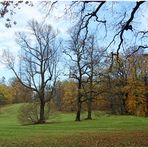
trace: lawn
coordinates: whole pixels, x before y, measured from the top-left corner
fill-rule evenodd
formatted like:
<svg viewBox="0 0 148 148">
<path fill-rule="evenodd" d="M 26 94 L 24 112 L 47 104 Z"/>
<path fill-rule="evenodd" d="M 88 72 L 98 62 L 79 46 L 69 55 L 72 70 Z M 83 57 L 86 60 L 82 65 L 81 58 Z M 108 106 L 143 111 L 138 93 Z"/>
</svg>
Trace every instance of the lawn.
<svg viewBox="0 0 148 148">
<path fill-rule="evenodd" d="M 131 116 L 108 116 L 106 115 L 96 116 L 96 114 L 93 114 L 93 121 L 83 120 L 80 122 L 74 122 L 75 114 L 73 113 L 60 113 L 62 112 L 53 113 L 50 117 L 47 124 L 39 125 L 28 125 L 24 126 L 20 124 L 17 120 L 17 116 L 18 110 L 21 104 L 17 104 L 15 105 L 9 105 L 4 107 L 0 109 L 0 146 L 40 146 L 38 147 L 45 146 L 103 146 L 138 146 L 136 147 L 144 146 L 148 146 L 148 118 Z M 84 113 L 81 117 L 84 118 Z"/>
</svg>

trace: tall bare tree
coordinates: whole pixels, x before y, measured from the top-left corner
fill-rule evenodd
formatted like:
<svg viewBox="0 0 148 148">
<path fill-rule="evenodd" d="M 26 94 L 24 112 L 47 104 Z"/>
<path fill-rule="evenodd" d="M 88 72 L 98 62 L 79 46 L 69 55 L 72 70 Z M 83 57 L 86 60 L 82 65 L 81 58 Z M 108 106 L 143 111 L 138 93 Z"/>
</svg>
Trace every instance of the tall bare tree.
<svg viewBox="0 0 148 148">
<path fill-rule="evenodd" d="M 13 71 L 15 75 L 22 85 L 23 85 L 27 88 L 28 88 L 37 93 L 40 103 L 40 117 L 38 123 L 45 123 L 45 118 L 44 111 L 45 103 L 51 99 L 45 96 L 52 96 L 47 94 L 48 91 L 51 95 L 57 76 L 57 65 L 58 61 L 57 54 L 57 49 L 55 43 L 56 36 L 52 29 L 51 25 L 46 25 L 40 24 L 36 21 L 33 20 L 29 22 L 30 32 L 28 33 L 18 33 L 17 36 L 17 42 L 20 46 L 21 48 L 20 63 L 21 61 L 21 75 L 16 69 L 14 65 L 14 61 L 12 57 L 7 53 L 5 53 L 5 57 L 6 57 L 9 68 Z"/>
<path fill-rule="evenodd" d="M 91 116 L 92 110 L 92 104 L 95 99 L 99 94 L 103 93 L 103 91 L 101 90 L 96 90 L 96 86 L 101 82 L 100 78 L 102 74 L 103 76 L 103 69 L 107 68 L 106 67 L 105 61 L 106 57 L 105 56 L 105 51 L 107 51 L 103 48 L 99 47 L 97 43 L 97 39 L 94 35 L 90 35 L 87 39 L 85 43 L 85 48 L 84 46 L 85 52 L 85 59 L 86 69 L 87 69 L 85 73 L 86 76 L 84 82 L 83 80 L 84 97 L 86 98 L 87 102 L 88 112 L 87 119 L 92 119 L 92 114 Z"/>
<path fill-rule="evenodd" d="M 86 72 L 86 67 L 87 63 L 85 63 L 84 53 L 85 51 L 83 47 L 84 47 L 83 44 L 84 43 L 82 39 L 77 40 L 77 29 L 75 26 L 75 30 L 74 28 L 71 34 L 71 38 L 69 42 L 69 48 L 64 51 L 66 55 L 68 55 L 70 58 L 71 63 L 70 68 L 70 78 L 74 79 L 75 81 L 76 79 L 77 85 L 77 100 L 76 98 L 77 104 L 77 108 L 76 119 L 74 120 L 79 121 L 80 121 L 81 107 L 82 107 L 83 97 L 82 89 L 83 77 L 85 76 Z"/>
</svg>

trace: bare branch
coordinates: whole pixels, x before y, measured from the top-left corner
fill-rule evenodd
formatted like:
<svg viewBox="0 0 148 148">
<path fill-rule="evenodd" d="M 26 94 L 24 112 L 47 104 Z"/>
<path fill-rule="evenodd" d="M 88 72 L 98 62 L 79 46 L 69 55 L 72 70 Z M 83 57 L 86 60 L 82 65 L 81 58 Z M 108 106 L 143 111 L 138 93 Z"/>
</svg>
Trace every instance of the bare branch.
<svg viewBox="0 0 148 148">
<path fill-rule="evenodd" d="M 130 17 L 126 22 L 122 29 L 121 28 L 120 37 L 120 41 L 118 45 L 117 52 L 117 57 L 119 55 L 119 51 L 123 42 L 123 36 L 124 32 L 128 30 L 132 30 L 132 26 L 129 24 L 133 21 L 134 17 L 135 13 L 136 13 L 140 6 L 141 5 L 146 1 L 139 1 L 135 3 L 137 4 L 136 5 L 133 9 L 131 13 Z M 118 60 L 118 57 L 117 58 Z"/>
</svg>

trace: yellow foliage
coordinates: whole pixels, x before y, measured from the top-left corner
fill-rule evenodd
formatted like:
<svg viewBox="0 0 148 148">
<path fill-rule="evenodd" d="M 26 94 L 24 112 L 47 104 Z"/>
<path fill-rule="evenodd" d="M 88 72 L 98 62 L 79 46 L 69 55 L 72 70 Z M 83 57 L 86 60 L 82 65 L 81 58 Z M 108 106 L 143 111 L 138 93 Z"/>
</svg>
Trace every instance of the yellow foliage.
<svg viewBox="0 0 148 148">
<path fill-rule="evenodd" d="M 71 111 L 75 110 L 75 105 L 76 107 L 75 102 L 76 104 L 77 91 L 77 87 L 75 82 L 73 81 L 65 81 L 64 83 L 63 81 L 63 85 L 62 83 L 64 93 L 63 94 L 62 106 L 63 110 L 67 111 Z"/>
<path fill-rule="evenodd" d="M 1 99 L 3 99 L 5 103 L 12 103 L 13 95 L 13 89 L 10 87 L 3 84 L 0 84 L 0 91 Z"/>
</svg>

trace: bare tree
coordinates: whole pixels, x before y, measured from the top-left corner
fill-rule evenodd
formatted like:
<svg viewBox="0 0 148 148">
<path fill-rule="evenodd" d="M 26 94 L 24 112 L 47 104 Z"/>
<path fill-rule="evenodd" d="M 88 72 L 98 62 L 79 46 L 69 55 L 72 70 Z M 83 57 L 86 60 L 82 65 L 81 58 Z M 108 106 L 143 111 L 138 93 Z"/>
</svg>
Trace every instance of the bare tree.
<svg viewBox="0 0 148 148">
<path fill-rule="evenodd" d="M 57 54 L 57 49 L 55 45 L 55 40 L 56 36 L 52 29 L 52 27 L 48 25 L 39 24 L 39 23 L 33 20 L 29 22 L 30 32 L 25 34 L 26 33 L 18 33 L 17 36 L 17 42 L 20 46 L 22 50 L 21 51 L 20 59 L 21 65 L 21 74 L 16 70 L 14 65 L 14 61 L 9 54 L 4 54 L 7 59 L 7 63 L 9 67 L 14 73 L 21 84 L 28 88 L 37 93 L 40 103 L 40 117 L 38 123 L 44 123 L 45 121 L 44 111 L 45 103 L 51 99 L 45 96 L 50 96 L 51 98 L 51 95 L 47 95 L 47 92 L 51 94 L 52 91 L 56 80 L 57 78 L 57 61 L 58 63 Z"/>
<path fill-rule="evenodd" d="M 63 52 L 70 57 L 71 64 L 70 67 L 70 72 L 69 77 L 75 80 L 76 80 L 77 84 L 77 108 L 76 119 L 74 120 L 79 121 L 80 121 L 80 116 L 81 112 L 82 102 L 84 102 L 83 99 L 82 86 L 83 78 L 86 73 L 86 67 L 87 63 L 85 63 L 84 53 L 85 51 L 83 47 L 83 40 L 77 40 L 77 28 L 75 27 L 76 28 L 72 30 L 74 30 L 71 34 L 71 40 L 69 42 L 69 47 Z"/>
<path fill-rule="evenodd" d="M 90 35 L 87 39 L 85 43 L 85 55 L 86 71 L 86 77 L 84 81 L 83 82 L 84 96 L 86 99 L 87 100 L 88 114 L 86 119 L 92 119 L 92 114 L 91 116 L 92 110 L 92 104 L 95 99 L 99 94 L 103 93 L 103 91 L 101 90 L 96 90 L 96 86 L 101 82 L 100 77 L 102 74 L 103 76 L 103 69 L 107 68 L 106 67 L 105 62 L 104 62 L 106 58 L 105 55 L 105 49 L 103 48 L 99 48 L 98 44 L 97 43 L 97 39 L 94 35 Z"/>
</svg>

